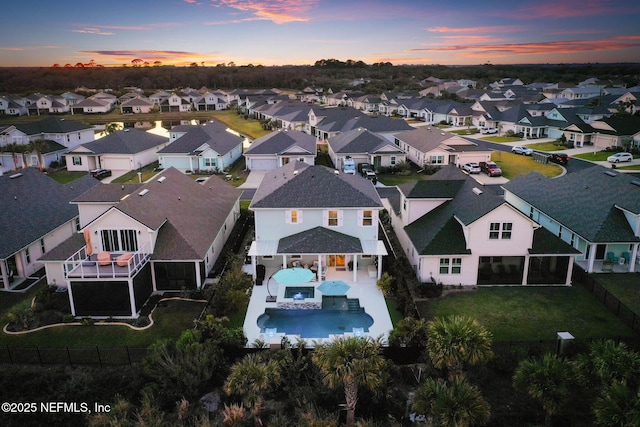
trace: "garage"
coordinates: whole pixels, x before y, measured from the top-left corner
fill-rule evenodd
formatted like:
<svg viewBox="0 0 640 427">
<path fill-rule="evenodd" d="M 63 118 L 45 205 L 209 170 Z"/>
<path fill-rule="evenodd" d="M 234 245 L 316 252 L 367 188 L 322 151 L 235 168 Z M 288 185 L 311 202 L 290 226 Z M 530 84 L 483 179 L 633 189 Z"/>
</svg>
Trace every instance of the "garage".
<svg viewBox="0 0 640 427">
<path fill-rule="evenodd" d="M 278 162 L 277 158 L 248 158 L 248 170 L 274 170 L 278 168 Z"/>
<path fill-rule="evenodd" d="M 130 157 L 121 157 L 105 156 L 104 154 L 101 158 L 101 164 L 102 168 L 113 170 L 131 170 L 134 168 Z"/>
</svg>

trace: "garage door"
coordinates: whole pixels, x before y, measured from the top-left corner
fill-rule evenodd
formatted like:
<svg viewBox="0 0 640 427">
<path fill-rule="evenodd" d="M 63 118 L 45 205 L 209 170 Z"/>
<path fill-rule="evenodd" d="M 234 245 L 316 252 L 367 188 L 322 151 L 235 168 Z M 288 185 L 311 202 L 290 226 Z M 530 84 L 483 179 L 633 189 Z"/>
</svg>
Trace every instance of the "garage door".
<svg viewBox="0 0 640 427">
<path fill-rule="evenodd" d="M 258 159 L 254 158 L 250 160 L 248 169 L 253 170 L 274 170 L 278 168 L 278 163 L 277 159 Z"/>
<path fill-rule="evenodd" d="M 127 171 L 132 169 L 131 162 L 130 158 L 116 157 L 111 157 L 103 156 L 101 160 L 102 160 L 102 168 L 109 169 L 114 171 L 119 170 L 127 170 Z"/>
</svg>

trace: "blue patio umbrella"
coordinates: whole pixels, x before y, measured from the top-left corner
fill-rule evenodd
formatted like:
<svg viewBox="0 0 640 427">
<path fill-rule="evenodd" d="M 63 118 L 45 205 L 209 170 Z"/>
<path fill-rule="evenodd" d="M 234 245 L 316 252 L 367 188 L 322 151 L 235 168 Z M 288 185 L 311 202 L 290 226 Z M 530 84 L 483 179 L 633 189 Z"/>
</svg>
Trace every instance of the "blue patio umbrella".
<svg viewBox="0 0 640 427">
<path fill-rule="evenodd" d="M 348 290 L 351 289 L 349 285 L 342 281 L 325 281 L 317 288 L 323 295 L 330 296 L 334 296 L 345 295 Z"/>
<path fill-rule="evenodd" d="M 288 285 L 293 285 L 310 282 L 315 276 L 315 273 L 308 269 L 304 268 L 288 268 L 286 269 L 282 269 L 276 272 L 272 277 L 276 281 L 281 284 Z"/>
</svg>

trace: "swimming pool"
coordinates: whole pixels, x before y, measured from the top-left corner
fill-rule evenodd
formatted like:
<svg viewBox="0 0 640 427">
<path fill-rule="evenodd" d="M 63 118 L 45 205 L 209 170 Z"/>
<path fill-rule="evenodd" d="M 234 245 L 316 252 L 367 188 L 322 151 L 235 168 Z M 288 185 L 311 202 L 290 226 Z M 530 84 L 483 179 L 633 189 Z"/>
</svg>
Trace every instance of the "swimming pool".
<svg viewBox="0 0 640 427">
<path fill-rule="evenodd" d="M 286 287 L 284 295 L 284 298 L 292 298 L 295 300 L 300 300 L 310 298 L 314 298 L 315 293 L 315 289 L 312 285 L 311 287 L 307 286 L 308 287 Z"/>
<path fill-rule="evenodd" d="M 257 324 L 263 334 L 267 328 L 276 329 L 277 333 L 284 333 L 290 335 L 299 335 L 304 338 L 327 338 L 333 334 L 343 334 L 347 332 L 353 332 L 353 328 L 358 328 L 364 332 L 369 332 L 369 328 L 373 323 L 373 318 L 362 309 L 335 309 L 324 307 L 318 310 L 284 309 L 267 308 L 264 313 L 258 317 Z"/>
</svg>

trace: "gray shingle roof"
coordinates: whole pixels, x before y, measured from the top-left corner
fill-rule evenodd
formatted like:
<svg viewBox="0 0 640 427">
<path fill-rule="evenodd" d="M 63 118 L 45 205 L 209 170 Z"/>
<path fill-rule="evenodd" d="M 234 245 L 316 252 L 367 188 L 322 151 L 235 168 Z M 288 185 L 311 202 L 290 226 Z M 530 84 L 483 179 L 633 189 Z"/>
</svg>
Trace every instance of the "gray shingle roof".
<svg viewBox="0 0 640 427">
<path fill-rule="evenodd" d="M 345 154 L 366 153 L 371 154 L 376 153 L 384 149 L 385 153 L 404 153 L 401 149 L 387 139 L 368 130 L 363 128 L 357 128 L 329 139 L 328 143 L 335 153 Z"/>
<path fill-rule="evenodd" d="M 363 249 L 359 239 L 355 237 L 347 235 L 322 227 L 317 227 L 283 238 L 279 240 L 277 253 L 302 254 L 311 254 L 326 253 L 330 254 L 339 253 L 361 253 Z"/>
<path fill-rule="evenodd" d="M 579 235 L 592 242 L 636 242 L 640 240 L 633 232 L 620 207 L 636 214 L 640 214 L 640 186 L 631 183 L 638 179 L 621 173 L 615 173 L 598 165 L 578 172 L 571 173 L 555 179 L 547 178 L 537 173 L 518 176 L 502 187 L 509 191 Z"/>
<path fill-rule="evenodd" d="M 262 154 L 275 154 L 286 153 L 296 146 L 311 154 L 315 155 L 316 151 L 316 138 L 306 133 L 298 131 L 276 131 L 255 140 L 245 152 L 245 155 Z"/>
<path fill-rule="evenodd" d="M 200 147 L 205 144 L 221 156 L 226 154 L 238 146 L 243 143 L 243 138 L 226 131 L 227 126 L 217 121 L 211 121 L 198 126 L 180 126 L 176 131 L 186 133 L 158 152 L 159 154 L 170 153 L 192 154 Z"/>
<path fill-rule="evenodd" d="M 80 145 L 84 148 L 96 154 L 136 154 L 161 145 L 168 142 L 168 138 L 154 134 L 138 129 L 127 129 L 123 130 L 119 130 L 97 140 Z"/>
<path fill-rule="evenodd" d="M 266 174 L 255 194 L 251 203 L 251 208 L 336 208 L 383 207 L 379 196 L 371 182 L 359 176 L 340 173 L 336 174 L 334 170 L 323 166 L 311 166 L 301 162 L 295 161 Z"/>
<path fill-rule="evenodd" d="M 21 176 L 12 179 L 10 175 L 0 176 L 0 233 L 0 259 L 4 259 L 39 239 L 56 228 L 78 216 L 78 207 L 69 202 L 100 182 L 88 174 L 66 185 L 60 184 L 41 172 L 34 168 L 20 170 Z"/>
<path fill-rule="evenodd" d="M 72 120 L 68 120 L 52 116 L 36 122 L 17 124 L 14 126 L 19 130 L 23 132 L 27 135 L 35 135 L 43 133 L 68 133 L 92 128 L 92 126 Z"/>
</svg>

